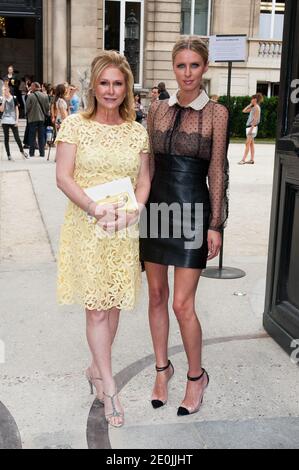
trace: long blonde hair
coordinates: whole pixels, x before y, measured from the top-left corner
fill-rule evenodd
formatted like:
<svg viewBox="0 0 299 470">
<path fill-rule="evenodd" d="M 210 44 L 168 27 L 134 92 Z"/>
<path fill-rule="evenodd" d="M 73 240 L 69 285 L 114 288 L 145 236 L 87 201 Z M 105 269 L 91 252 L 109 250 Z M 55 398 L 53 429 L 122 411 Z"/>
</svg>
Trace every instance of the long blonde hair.
<svg viewBox="0 0 299 470">
<path fill-rule="evenodd" d="M 177 54 L 184 50 L 190 50 L 196 53 L 201 56 L 205 64 L 207 64 L 209 57 L 209 52 L 208 48 L 206 44 L 199 36 L 193 35 L 184 35 L 179 38 L 173 47 L 172 56 L 173 64 Z"/>
<path fill-rule="evenodd" d="M 128 62 L 126 58 L 115 51 L 104 51 L 95 57 L 91 65 L 91 73 L 90 82 L 87 95 L 87 109 L 81 114 L 87 119 L 92 119 L 96 113 L 98 104 L 95 95 L 95 90 L 98 78 L 107 67 L 112 66 L 116 67 L 124 74 L 126 85 L 126 95 L 124 100 L 120 107 L 120 115 L 124 121 L 128 121 L 131 122 L 135 120 L 136 114 L 134 107 L 134 96 L 133 92 L 134 84 L 134 80 L 132 72 Z"/>
</svg>

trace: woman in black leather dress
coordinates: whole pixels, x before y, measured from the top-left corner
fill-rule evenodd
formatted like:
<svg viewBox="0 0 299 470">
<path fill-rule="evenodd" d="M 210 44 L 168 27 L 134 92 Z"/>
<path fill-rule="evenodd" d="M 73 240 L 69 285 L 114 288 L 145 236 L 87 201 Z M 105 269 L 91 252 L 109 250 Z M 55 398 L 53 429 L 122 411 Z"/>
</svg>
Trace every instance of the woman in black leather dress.
<svg viewBox="0 0 299 470">
<path fill-rule="evenodd" d="M 199 410 L 209 379 L 207 372 L 201 367 L 202 343 L 202 333 L 200 324 L 195 311 L 195 296 L 202 269 L 206 268 L 206 263 L 218 255 L 222 242 L 220 233 L 227 216 L 226 192 L 228 163 L 227 158 L 227 143 L 228 111 L 224 106 L 211 101 L 202 87 L 202 78 L 208 67 L 208 48 L 197 36 L 188 36 L 180 39 L 173 48 L 173 67 L 180 90 L 168 100 L 153 103 L 148 118 L 148 130 L 150 138 L 154 167 L 151 193 L 147 207 L 147 233 L 141 239 L 141 258 L 145 265 L 149 289 L 149 318 L 156 359 L 157 376 L 152 396 L 152 404 L 155 409 L 167 404 L 167 385 L 175 370 L 168 358 L 169 317 L 168 312 L 169 289 L 168 280 L 168 266 L 174 266 L 174 290 L 173 309 L 178 321 L 189 366 L 185 397 L 178 411 L 178 416 L 192 414 Z M 155 217 L 153 212 L 161 202 L 165 206 L 175 208 L 174 213 L 167 217 L 167 211 L 163 213 L 160 222 L 153 228 Z M 163 232 L 162 225 L 167 220 L 169 235 Z M 189 234 L 185 230 L 186 221 L 190 221 Z M 178 225 L 183 229 L 178 237 L 177 231 Z M 196 234 L 195 239 L 190 238 L 191 232 Z M 199 218 L 198 208 L 203 209 Z M 181 213 L 176 212 L 179 206 Z"/>
</svg>

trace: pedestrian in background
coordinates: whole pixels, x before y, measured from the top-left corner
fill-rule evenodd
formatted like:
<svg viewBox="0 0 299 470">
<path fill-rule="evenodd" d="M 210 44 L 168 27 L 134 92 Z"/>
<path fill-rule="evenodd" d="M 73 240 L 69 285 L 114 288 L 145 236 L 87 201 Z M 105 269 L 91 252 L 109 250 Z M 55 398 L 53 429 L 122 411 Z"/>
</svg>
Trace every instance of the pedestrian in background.
<svg viewBox="0 0 299 470">
<path fill-rule="evenodd" d="M 153 86 L 150 93 L 150 101 L 147 110 L 147 116 L 148 114 L 150 109 L 153 103 L 159 101 L 159 90 L 157 86 Z"/>
<path fill-rule="evenodd" d="M 27 113 L 26 104 L 29 94 L 30 96 L 31 90 L 32 81 L 30 77 L 25 77 L 26 90 L 26 94 L 24 99 L 25 101 L 25 108 L 26 126 L 23 140 L 24 148 L 28 149 L 30 148 L 29 141 L 29 126 Z"/>
<path fill-rule="evenodd" d="M 243 109 L 243 113 L 250 113 L 246 125 L 246 138 L 245 151 L 242 159 L 239 163 L 240 165 L 249 164 L 255 164 L 255 139 L 258 133 L 258 126 L 261 120 L 261 108 L 260 106 L 264 100 L 262 93 L 258 93 L 252 96 L 250 105 L 249 105 Z M 246 159 L 250 151 L 251 157 L 247 163 Z"/>
<path fill-rule="evenodd" d="M 56 116 L 56 107 L 55 103 L 56 95 L 56 89 L 55 87 L 51 87 L 50 94 L 50 111 L 51 121 L 54 128 L 55 128 Z"/>
<path fill-rule="evenodd" d="M 144 116 L 144 108 L 141 102 L 141 97 L 140 93 L 134 93 L 134 98 L 136 117 L 136 121 L 141 124 L 143 120 Z"/>
<path fill-rule="evenodd" d="M 70 113 L 70 84 L 68 82 L 64 82 L 65 90 L 64 100 L 65 100 L 67 104 L 67 108 L 68 116 Z"/>
<path fill-rule="evenodd" d="M 211 101 L 212 101 L 216 103 L 219 101 L 219 96 L 217 95 L 213 95 L 210 97 Z"/>
<path fill-rule="evenodd" d="M 155 86 L 151 89 L 150 104 L 151 104 L 159 100 L 159 88 L 156 86 Z"/>
<path fill-rule="evenodd" d="M 163 100 L 171 98 L 170 97 L 170 96 L 166 89 L 166 86 L 164 82 L 160 82 L 158 85 L 159 96 L 159 100 Z"/>
<path fill-rule="evenodd" d="M 10 89 L 12 96 L 16 96 L 17 98 L 18 88 L 18 81 L 17 76 L 14 70 L 14 66 L 13 65 L 9 65 L 7 75 L 6 74 L 3 78 L 4 82 L 8 81 L 8 85 Z"/>
<path fill-rule="evenodd" d="M 0 113 L 2 113 L 1 123 L 4 134 L 4 142 L 8 160 L 12 161 L 9 142 L 9 133 L 11 129 L 15 140 L 19 148 L 21 154 L 23 158 L 28 158 L 28 156 L 25 152 L 23 148 L 22 143 L 20 139 L 18 128 L 19 120 L 19 105 L 16 97 L 12 95 L 10 89 L 8 85 L 3 87 L 2 97 L 1 95 L 0 100 Z"/>
<path fill-rule="evenodd" d="M 64 84 L 58 84 L 55 90 L 55 98 L 54 102 L 55 110 L 55 123 L 56 131 L 58 131 L 64 119 L 69 115 L 68 110 L 68 105 L 66 100 L 66 96 L 67 90 Z"/>
<path fill-rule="evenodd" d="M 80 108 L 80 99 L 78 95 L 77 94 L 78 89 L 76 86 L 72 85 L 71 84 L 69 88 L 70 104 L 69 106 L 70 114 L 75 114 L 79 112 Z"/>
<path fill-rule="evenodd" d="M 27 92 L 26 80 L 24 76 L 21 80 L 19 90 L 21 94 L 23 107 L 23 117 L 27 116 L 26 115 L 26 97 L 28 90 Z"/>
<path fill-rule="evenodd" d="M 38 136 L 38 142 L 40 157 L 45 157 L 45 122 L 48 117 L 50 112 L 49 101 L 48 96 L 44 94 L 41 90 L 41 86 L 38 82 L 34 82 L 31 86 L 31 91 L 27 98 L 26 105 L 29 133 L 29 143 L 30 149 L 29 151 L 30 157 L 34 157 L 35 151 L 36 133 Z"/>
</svg>

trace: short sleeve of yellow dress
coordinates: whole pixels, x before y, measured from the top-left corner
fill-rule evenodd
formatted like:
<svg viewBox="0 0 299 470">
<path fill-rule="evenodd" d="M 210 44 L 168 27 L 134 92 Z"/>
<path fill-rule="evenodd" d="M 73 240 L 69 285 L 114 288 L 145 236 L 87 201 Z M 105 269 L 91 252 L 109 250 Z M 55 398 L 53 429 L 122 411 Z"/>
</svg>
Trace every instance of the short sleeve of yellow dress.
<svg viewBox="0 0 299 470">
<path fill-rule="evenodd" d="M 82 305 L 89 310 L 107 310 L 115 307 L 119 309 L 131 310 L 135 307 L 140 287 L 141 273 L 139 258 L 139 241 L 138 224 L 111 235 L 105 234 L 100 227 L 89 222 L 86 213 L 70 201 L 67 209 L 61 234 L 58 258 L 58 303 L 63 304 L 71 304 L 76 303 Z M 136 122 L 127 122 L 120 125 L 104 125 L 92 120 L 87 120 L 81 114 L 69 116 L 63 122 L 55 142 L 65 142 L 77 145 L 74 175 L 74 180 L 83 189 L 129 176 L 135 189 L 141 161 L 140 153 L 148 151 L 148 138 L 146 130 Z"/>
</svg>

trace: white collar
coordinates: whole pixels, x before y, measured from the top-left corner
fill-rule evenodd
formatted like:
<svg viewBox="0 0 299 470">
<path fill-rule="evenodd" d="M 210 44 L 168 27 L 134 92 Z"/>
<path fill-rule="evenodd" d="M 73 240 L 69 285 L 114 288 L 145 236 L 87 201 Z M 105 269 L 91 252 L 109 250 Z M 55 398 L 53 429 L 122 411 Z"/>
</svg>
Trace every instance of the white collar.
<svg viewBox="0 0 299 470">
<path fill-rule="evenodd" d="M 205 91 L 206 90 L 202 90 L 199 96 L 189 104 L 187 106 L 183 106 L 181 107 L 187 108 L 189 107 L 197 111 L 202 110 L 207 104 L 210 100 L 209 97 Z M 178 97 L 179 89 L 176 93 L 169 98 L 169 106 L 173 106 L 176 104 L 180 104 L 178 100 Z"/>
</svg>

